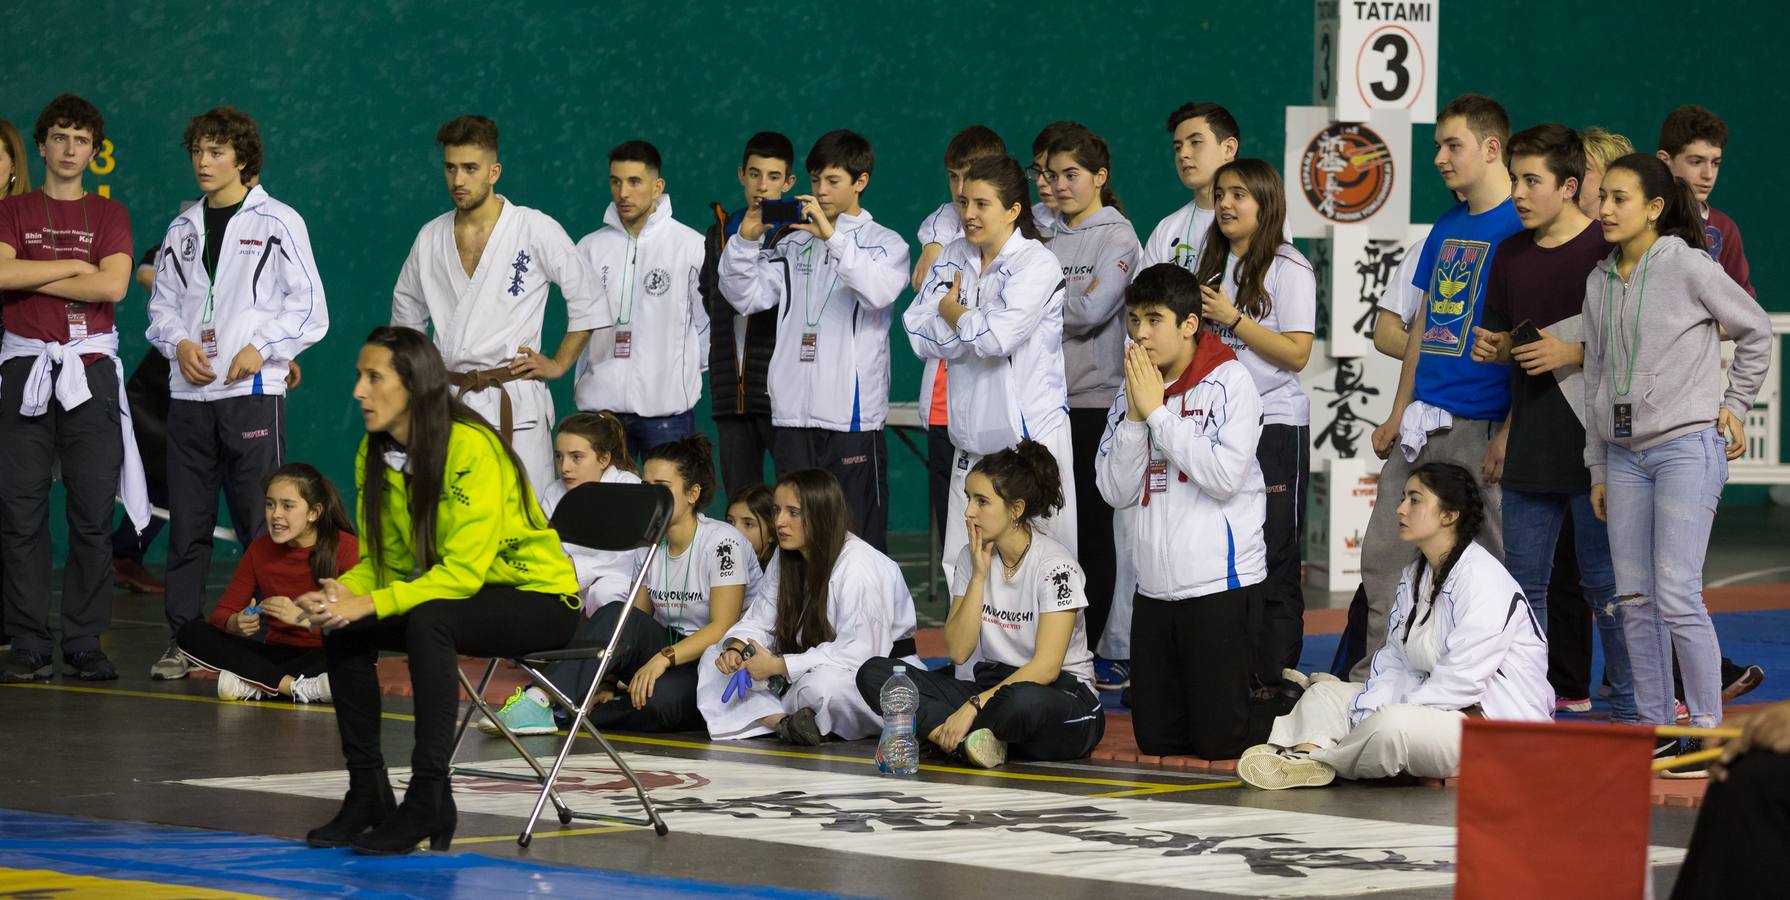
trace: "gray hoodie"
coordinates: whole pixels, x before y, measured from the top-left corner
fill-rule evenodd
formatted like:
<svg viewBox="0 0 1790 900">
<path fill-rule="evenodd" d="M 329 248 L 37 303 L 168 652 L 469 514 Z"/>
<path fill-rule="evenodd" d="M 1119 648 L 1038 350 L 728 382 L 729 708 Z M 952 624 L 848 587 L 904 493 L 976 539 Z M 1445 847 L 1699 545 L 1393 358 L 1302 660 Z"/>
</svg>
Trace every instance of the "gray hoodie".
<svg viewBox="0 0 1790 900">
<path fill-rule="evenodd" d="M 1048 247 L 1060 261 L 1066 284 L 1063 309 L 1063 349 L 1069 407 L 1108 410 L 1123 380 L 1123 350 L 1125 331 L 1123 308 L 1124 291 L 1134 275 L 1141 247 L 1133 225 L 1115 208 L 1103 206 L 1078 226 L 1072 226 L 1064 219 L 1058 219 L 1050 226 Z"/>
<path fill-rule="evenodd" d="M 1620 251 L 1614 249 L 1588 276 L 1584 311 L 1585 343 L 1584 380 L 1587 441 L 1585 459 L 1593 484 L 1606 482 L 1606 445 L 1611 442 L 1638 452 L 1715 425 L 1719 407 L 1743 418 L 1748 413 L 1768 371 L 1772 340 L 1768 314 L 1706 253 L 1690 247 L 1678 236 L 1659 237 L 1624 285 L 1615 265 Z M 1737 346 L 1723 392 L 1718 325 Z M 1632 415 L 1632 436 L 1619 438 L 1614 435 L 1615 404 L 1628 404 Z"/>
</svg>

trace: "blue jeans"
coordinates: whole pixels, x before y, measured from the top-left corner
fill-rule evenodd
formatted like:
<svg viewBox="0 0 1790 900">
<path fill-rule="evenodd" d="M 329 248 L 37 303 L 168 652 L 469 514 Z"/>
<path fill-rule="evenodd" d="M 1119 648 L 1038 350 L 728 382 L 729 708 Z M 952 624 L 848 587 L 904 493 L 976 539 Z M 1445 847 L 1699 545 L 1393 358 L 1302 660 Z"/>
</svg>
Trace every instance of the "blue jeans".
<svg viewBox="0 0 1790 900">
<path fill-rule="evenodd" d="M 687 437 L 695 432 L 693 409 L 680 414 L 658 417 L 648 417 L 627 413 L 616 413 L 618 420 L 622 423 L 630 455 L 638 465 L 648 451 L 659 445 Z"/>
<path fill-rule="evenodd" d="M 1504 488 L 1502 517 L 1505 546 L 1505 566 L 1521 587 L 1537 619 L 1546 629 L 1548 592 L 1560 527 L 1570 514 L 1575 548 L 1586 604 L 1592 609 L 1603 647 L 1605 672 L 1612 689 L 1612 720 L 1621 723 L 1639 722 L 1621 615 L 1615 603 L 1615 580 L 1606 525 L 1593 514 L 1589 494 L 1533 493 Z"/>
<path fill-rule="evenodd" d="M 1637 453 L 1610 443 L 1607 450 L 1607 505 L 1609 542 L 1641 721 L 1648 724 L 1672 724 L 1675 720 L 1671 655 L 1676 651 L 1693 726 L 1712 727 L 1722 718 L 1719 641 L 1702 598 L 1702 573 L 1713 520 L 1728 473 L 1724 440 L 1713 426 Z"/>
</svg>

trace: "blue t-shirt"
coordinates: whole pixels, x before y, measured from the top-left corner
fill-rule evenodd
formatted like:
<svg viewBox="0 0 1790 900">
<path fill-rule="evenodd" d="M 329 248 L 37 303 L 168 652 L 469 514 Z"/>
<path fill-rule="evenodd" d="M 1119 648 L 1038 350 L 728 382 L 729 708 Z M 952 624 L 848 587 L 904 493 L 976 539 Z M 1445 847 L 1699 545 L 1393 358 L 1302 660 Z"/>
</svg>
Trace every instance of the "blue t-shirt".
<svg viewBox="0 0 1790 900">
<path fill-rule="evenodd" d="M 1412 283 L 1425 292 L 1427 318 L 1415 380 L 1414 398 L 1448 411 L 1455 417 L 1483 420 L 1503 420 L 1510 407 L 1508 367 L 1471 360 L 1472 329 L 1483 322 L 1484 296 L 1495 248 L 1508 237 L 1524 229 L 1510 199 L 1479 215 L 1471 214 L 1465 201 L 1440 216 L 1425 242 Z"/>
</svg>

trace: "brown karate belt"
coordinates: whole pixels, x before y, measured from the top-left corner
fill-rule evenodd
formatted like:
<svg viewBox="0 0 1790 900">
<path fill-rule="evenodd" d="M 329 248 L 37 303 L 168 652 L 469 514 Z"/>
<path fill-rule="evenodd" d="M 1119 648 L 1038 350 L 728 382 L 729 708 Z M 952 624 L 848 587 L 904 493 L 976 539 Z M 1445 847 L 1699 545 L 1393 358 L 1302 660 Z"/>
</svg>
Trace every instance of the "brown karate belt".
<svg viewBox="0 0 1790 900">
<path fill-rule="evenodd" d="M 457 389 L 456 398 L 461 398 L 467 391 L 478 392 L 511 382 L 523 380 L 527 377 L 512 373 L 506 366 L 466 372 L 447 372 L 448 381 Z M 500 391 L 500 433 L 506 444 L 511 444 L 514 427 L 512 402 L 507 391 Z"/>
</svg>

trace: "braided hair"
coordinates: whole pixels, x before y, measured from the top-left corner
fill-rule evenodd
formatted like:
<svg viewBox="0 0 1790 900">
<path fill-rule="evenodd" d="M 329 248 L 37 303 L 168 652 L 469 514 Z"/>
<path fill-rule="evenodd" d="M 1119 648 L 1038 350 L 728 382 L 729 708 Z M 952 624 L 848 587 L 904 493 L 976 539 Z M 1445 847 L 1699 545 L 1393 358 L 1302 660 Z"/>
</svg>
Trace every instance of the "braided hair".
<svg viewBox="0 0 1790 900">
<path fill-rule="evenodd" d="M 1414 468 L 1410 474 L 1436 496 L 1441 511 L 1455 513 L 1457 517 L 1453 525 L 1454 543 L 1435 574 L 1422 620 L 1427 622 L 1453 568 L 1482 527 L 1485 517 L 1483 498 L 1476 477 L 1467 469 L 1457 464 L 1445 462 L 1429 462 Z M 1414 594 L 1420 587 L 1429 560 L 1419 552 L 1413 587 Z M 1405 623 L 1404 637 L 1408 639 L 1413 625 L 1417 620 L 1417 607 L 1424 598 L 1415 598 L 1412 611 Z"/>
</svg>

